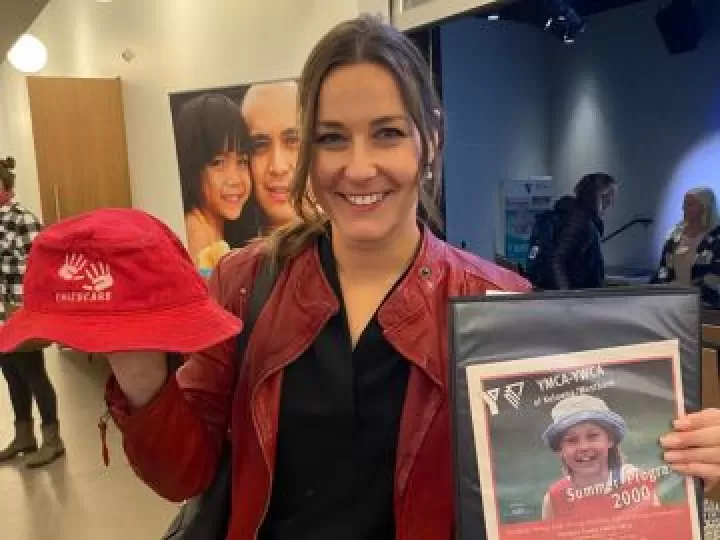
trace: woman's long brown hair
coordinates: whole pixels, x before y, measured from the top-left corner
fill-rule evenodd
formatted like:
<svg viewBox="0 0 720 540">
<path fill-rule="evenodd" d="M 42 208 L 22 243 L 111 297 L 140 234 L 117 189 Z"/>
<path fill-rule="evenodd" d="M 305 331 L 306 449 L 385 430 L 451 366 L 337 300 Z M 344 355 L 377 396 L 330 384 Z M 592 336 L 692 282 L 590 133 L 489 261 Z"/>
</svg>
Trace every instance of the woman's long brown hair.
<svg viewBox="0 0 720 540">
<path fill-rule="evenodd" d="M 339 24 L 321 39 L 309 56 L 299 81 L 300 145 L 298 161 L 291 189 L 291 200 L 298 217 L 294 222 L 273 232 L 266 244 L 273 262 L 280 265 L 302 252 L 314 238 L 324 233 L 327 220 L 315 203 L 309 188 L 309 179 L 313 162 L 318 100 L 321 88 L 328 75 L 338 68 L 354 64 L 369 63 L 382 67 L 393 75 L 408 113 L 420 135 L 421 153 L 418 170 L 420 204 L 429 220 L 438 228 L 442 228 L 442 220 L 438 204 L 441 189 L 442 153 L 444 142 L 444 119 L 433 83 L 430 69 L 422 55 L 410 39 L 375 16 L 363 15 L 358 18 Z"/>
</svg>

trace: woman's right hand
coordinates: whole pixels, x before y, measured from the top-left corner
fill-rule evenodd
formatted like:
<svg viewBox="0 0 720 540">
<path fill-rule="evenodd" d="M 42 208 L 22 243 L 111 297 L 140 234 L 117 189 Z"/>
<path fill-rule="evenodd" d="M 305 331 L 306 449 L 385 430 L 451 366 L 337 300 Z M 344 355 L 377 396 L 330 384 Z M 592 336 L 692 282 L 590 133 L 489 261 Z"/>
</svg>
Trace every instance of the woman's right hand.
<svg viewBox="0 0 720 540">
<path fill-rule="evenodd" d="M 107 359 L 121 389 L 133 407 L 138 408 L 148 404 L 159 392 L 164 385 L 168 375 L 167 359 L 165 352 L 119 352 L 107 354 Z"/>
</svg>

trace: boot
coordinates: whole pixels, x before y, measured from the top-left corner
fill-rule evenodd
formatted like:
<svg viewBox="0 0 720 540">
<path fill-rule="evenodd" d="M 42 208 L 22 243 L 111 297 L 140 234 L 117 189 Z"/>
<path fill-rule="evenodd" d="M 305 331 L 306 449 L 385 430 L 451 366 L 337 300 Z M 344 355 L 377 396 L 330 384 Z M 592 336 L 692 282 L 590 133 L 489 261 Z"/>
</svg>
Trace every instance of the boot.
<svg viewBox="0 0 720 540">
<path fill-rule="evenodd" d="M 17 422 L 15 425 L 15 437 L 8 447 L 0 451 L 0 462 L 10 460 L 22 453 L 36 452 L 37 448 L 37 441 L 34 434 L 33 422 Z"/>
<path fill-rule="evenodd" d="M 60 437 L 58 423 L 49 425 L 41 426 L 43 438 L 43 442 L 39 450 L 30 456 L 26 464 L 27 468 L 34 468 L 43 466 L 52 462 L 65 453 L 64 445 Z"/>
</svg>

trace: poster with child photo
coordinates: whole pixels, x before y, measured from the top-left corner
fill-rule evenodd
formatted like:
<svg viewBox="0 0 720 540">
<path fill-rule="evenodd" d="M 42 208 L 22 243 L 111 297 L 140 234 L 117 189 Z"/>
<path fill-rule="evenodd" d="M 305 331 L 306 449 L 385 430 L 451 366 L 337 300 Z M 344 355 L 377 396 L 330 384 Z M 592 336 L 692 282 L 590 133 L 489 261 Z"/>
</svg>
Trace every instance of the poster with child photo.
<svg viewBox="0 0 720 540">
<path fill-rule="evenodd" d="M 209 275 L 221 257 L 231 249 L 241 247 L 256 238 L 290 222 L 295 215 L 290 199 L 290 189 L 297 163 L 299 147 L 297 100 L 298 86 L 295 80 L 289 79 L 175 93 L 169 95 L 174 129 L 188 251 L 202 274 Z"/>
<path fill-rule="evenodd" d="M 188 251 L 200 272 L 208 277 L 222 257 L 233 248 L 240 248 L 255 240 L 291 223 L 297 217 L 291 198 L 291 188 L 298 166 L 301 139 L 298 102 L 298 80 L 286 79 L 245 84 L 222 88 L 203 89 L 173 93 L 169 96 L 173 125 Z M 438 223 L 433 223 L 429 215 L 420 208 L 418 217 L 443 239 L 444 207 L 441 200 Z M 374 141 L 381 145 L 383 134 L 380 127 L 372 136 Z"/>
<path fill-rule="evenodd" d="M 662 461 L 658 440 L 674 419 L 685 412 L 677 341 L 663 341 L 538 358 L 467 366 L 466 373 L 486 529 L 488 540 L 512 540 L 516 539 L 551 540 L 570 538 L 620 540 L 700 540 L 701 536 L 693 481 L 676 474 Z"/>
</svg>

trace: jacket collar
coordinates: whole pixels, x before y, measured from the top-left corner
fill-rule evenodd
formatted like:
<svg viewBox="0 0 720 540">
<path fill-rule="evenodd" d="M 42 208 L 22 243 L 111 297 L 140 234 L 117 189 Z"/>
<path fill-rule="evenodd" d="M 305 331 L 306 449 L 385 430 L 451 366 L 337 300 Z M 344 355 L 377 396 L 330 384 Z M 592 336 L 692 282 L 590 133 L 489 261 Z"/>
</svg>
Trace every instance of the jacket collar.
<svg viewBox="0 0 720 540">
<path fill-rule="evenodd" d="M 422 226 L 421 245 L 413 262 L 401 281 L 388 296 L 378 312 L 378 321 L 388 340 L 402 356 L 425 372 L 435 383 L 442 386 L 446 378 L 437 346 L 437 329 L 445 325 L 437 325 L 437 308 L 433 308 L 433 298 L 444 277 L 445 267 L 441 264 L 445 245 L 432 234 L 428 227 Z M 334 314 L 339 308 L 339 303 L 322 269 L 317 243 L 305 260 L 304 276 L 298 280 L 297 299 L 299 304 L 310 310 L 319 303 Z M 318 281 L 321 291 L 302 285 Z M 445 316 L 445 311 L 443 306 L 440 316 Z"/>
<path fill-rule="evenodd" d="M 323 271 L 317 242 L 291 262 L 279 279 L 269 301 L 276 307 L 263 313 L 259 321 L 273 337 L 258 343 L 262 350 L 252 351 L 252 355 L 266 358 L 268 362 L 256 363 L 255 376 L 258 380 L 294 361 L 315 339 L 327 322 L 340 308 L 339 301 Z M 438 385 L 445 386 L 446 377 L 437 340 L 438 329 L 446 327 L 436 320 L 437 316 L 445 316 L 444 306 L 439 310 L 433 307 L 435 295 L 444 277 L 444 267 L 441 263 L 445 246 L 424 226 L 420 249 L 405 277 L 388 297 L 378 312 L 378 320 L 389 342 L 409 361 L 415 365 Z M 281 298 L 291 294 L 294 309 L 288 310 Z M 280 331 L 283 327 L 296 329 L 292 332 Z"/>
<path fill-rule="evenodd" d="M 423 227 L 422 241 L 419 252 L 403 280 L 386 300 L 378 314 L 379 321 L 392 345 L 409 361 L 416 365 L 439 386 L 445 386 L 446 376 L 438 344 L 438 331 L 445 327 L 437 318 L 446 316 L 446 309 L 443 291 L 438 291 L 445 278 L 446 266 L 442 264 L 446 246 L 432 234 L 428 227 Z M 445 337 L 439 336 L 441 340 Z"/>
</svg>

